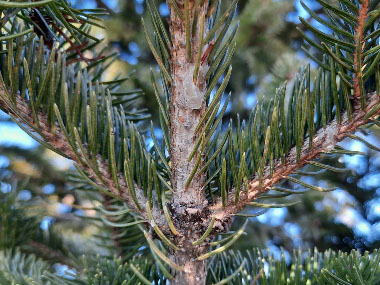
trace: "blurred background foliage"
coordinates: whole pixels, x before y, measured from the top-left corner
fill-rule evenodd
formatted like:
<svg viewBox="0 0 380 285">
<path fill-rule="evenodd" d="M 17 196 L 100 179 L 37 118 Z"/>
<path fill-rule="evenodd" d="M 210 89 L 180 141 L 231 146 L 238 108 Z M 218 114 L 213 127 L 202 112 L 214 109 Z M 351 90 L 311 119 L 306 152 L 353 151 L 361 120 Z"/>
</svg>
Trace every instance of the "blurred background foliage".
<svg viewBox="0 0 380 285">
<path fill-rule="evenodd" d="M 19 247 L 25 253 L 32 252 L 39 256 L 50 258 L 52 262 L 60 265 L 56 269 L 59 274 L 66 274 L 63 269 L 78 267 L 80 255 L 84 254 L 90 258 L 98 254 L 107 256 L 121 254 L 114 245 L 105 246 L 100 237 L 116 235 L 111 226 L 108 233 L 101 228 L 89 196 L 75 184 L 69 183 L 67 177 L 73 175 L 74 169 L 70 162 L 43 148 L 21 131 L 5 114 L 0 113 L 0 249 Z M 345 173 L 321 172 L 307 178 L 314 183 L 338 187 L 336 191 L 326 194 L 311 192 L 296 198 L 302 202 L 290 208 L 270 209 L 263 215 L 251 219 L 246 231 L 248 235 L 235 245 L 235 249 L 258 247 L 269 247 L 276 257 L 281 255 L 280 247 L 284 248 L 285 255 L 289 260 L 293 250 L 299 248 L 305 250 L 315 248 L 322 251 L 329 248 L 347 251 L 354 249 L 370 251 L 380 246 L 380 153 L 375 153 L 359 142 L 345 141 L 341 144 L 350 149 L 363 152 L 362 155 L 332 157 L 326 155 L 323 159 L 334 161 L 335 166 L 348 168 Z M 301 37 L 296 28 L 304 29 L 297 16 L 306 14 L 297 0 L 241 0 L 238 7 L 239 11 L 237 21 L 241 22 L 237 40 L 238 47 L 232 62 L 234 70 L 228 89 L 233 94 L 226 121 L 239 115 L 246 119 L 258 100 L 267 100 L 273 96 L 276 88 L 284 82 L 291 88 L 293 77 L 300 67 L 309 63 L 301 50 Z M 155 69 L 156 65 L 143 36 L 140 17 L 148 17 L 144 0 L 72 0 L 73 5 L 82 8 L 106 8 L 111 15 L 105 18 L 108 30 L 94 30 L 97 37 L 104 37 L 104 44 L 120 54 L 119 60 L 113 62 L 106 76 L 113 79 L 118 73 L 127 74 L 134 71 L 133 78 L 125 83 L 127 88 L 145 91 L 138 103 L 148 108 L 154 122 L 158 123 L 158 113 L 149 77 L 149 67 Z M 369 135 L 374 144 L 379 144 L 380 132 L 367 128 L 362 135 Z M 305 1 L 317 14 L 322 12 L 316 1 Z M 158 8 L 163 17 L 168 17 L 168 9 L 165 3 L 161 3 Z M 229 0 L 225 0 L 222 5 L 228 5 Z M 12 225 L 7 223 L 12 216 Z M 239 218 L 234 226 L 239 227 Z M 253 210 L 245 209 L 249 214 Z M 156 137 L 160 138 L 159 130 Z"/>
</svg>

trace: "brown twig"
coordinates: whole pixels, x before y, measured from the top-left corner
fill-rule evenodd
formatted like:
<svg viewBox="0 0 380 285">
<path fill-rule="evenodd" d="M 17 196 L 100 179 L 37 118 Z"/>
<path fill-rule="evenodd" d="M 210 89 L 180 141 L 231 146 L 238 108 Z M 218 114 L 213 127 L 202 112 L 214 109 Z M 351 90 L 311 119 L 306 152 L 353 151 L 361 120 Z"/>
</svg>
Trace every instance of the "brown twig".
<svg viewBox="0 0 380 285">
<path fill-rule="evenodd" d="M 201 65 L 203 65 L 206 60 L 208 56 L 211 51 L 212 48 L 215 44 L 215 40 L 213 39 L 209 44 L 201 59 Z"/>
<path fill-rule="evenodd" d="M 364 28 L 365 22 L 368 16 L 368 4 L 369 0 L 363 0 L 361 6 L 360 11 L 359 9 L 358 25 L 356 29 L 356 36 L 355 38 L 356 46 L 354 54 L 354 66 L 355 70 L 354 79 L 354 95 L 357 100 L 361 97 L 361 86 L 360 82 L 363 76 L 362 71 L 363 54 L 363 50 L 365 42 L 364 37 Z"/>
<path fill-rule="evenodd" d="M 78 54 L 79 58 L 75 58 L 71 60 L 66 63 L 68 65 L 82 60 L 88 64 L 91 62 L 97 61 L 105 57 L 104 56 L 100 56 L 92 58 L 85 57 L 81 50 L 87 46 L 89 42 L 87 41 L 79 44 L 75 44 L 66 34 L 54 21 L 50 16 L 44 16 L 40 13 L 35 12 L 42 7 L 38 7 L 33 9 L 31 16 L 31 18 L 41 29 L 44 33 L 43 35 L 37 28 L 36 32 L 39 36 L 43 36 L 44 40 L 45 40 L 45 44 L 49 49 L 53 49 L 54 40 L 51 33 L 46 25 L 51 25 L 54 30 L 59 34 L 69 43 L 70 47 L 65 51 L 67 52 L 74 51 Z M 78 23 L 82 24 L 85 22 L 82 20 L 77 20 L 69 18 L 69 16 L 64 14 L 63 16 L 67 22 L 72 23 Z"/>
<path fill-rule="evenodd" d="M 61 252 L 57 250 L 55 250 L 42 243 L 36 241 L 30 240 L 26 245 L 30 246 L 31 252 L 35 253 L 39 256 L 41 256 L 45 259 L 47 259 L 52 260 L 56 262 L 62 263 L 71 267 L 75 267 L 76 265 L 67 257 Z"/>
<path fill-rule="evenodd" d="M 101 0 L 96 0 L 97 7 L 105 9 L 110 15 L 114 15 L 115 13 L 110 7 Z"/>
<path fill-rule="evenodd" d="M 52 23 L 52 26 L 57 30 L 59 34 L 63 36 L 65 39 L 70 45 L 70 47 L 68 51 L 71 50 L 75 50 L 79 57 L 79 59 L 74 59 L 67 62 L 67 65 L 69 65 L 77 61 L 82 60 L 88 64 L 91 62 L 99 60 L 104 58 L 104 56 L 100 56 L 93 58 L 91 58 L 85 57 L 81 51 L 81 48 L 82 50 L 84 44 L 87 43 L 88 45 L 88 41 L 87 41 L 84 43 L 77 45 L 59 28 L 56 24 Z"/>
<path fill-rule="evenodd" d="M 259 273 L 257 274 L 255 278 L 252 282 L 251 285 L 255 285 L 263 273 L 263 269 L 260 269 Z"/>
</svg>

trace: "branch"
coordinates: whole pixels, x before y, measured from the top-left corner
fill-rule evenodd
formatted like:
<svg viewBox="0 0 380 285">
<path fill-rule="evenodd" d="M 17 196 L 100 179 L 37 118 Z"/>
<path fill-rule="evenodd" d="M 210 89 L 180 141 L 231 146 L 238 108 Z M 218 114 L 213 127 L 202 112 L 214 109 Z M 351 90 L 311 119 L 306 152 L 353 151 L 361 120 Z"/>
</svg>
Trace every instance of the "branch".
<svg viewBox="0 0 380 285">
<path fill-rule="evenodd" d="M 44 244 L 36 241 L 30 240 L 27 245 L 27 246 L 31 247 L 28 250 L 40 257 L 41 257 L 46 260 L 51 260 L 55 262 L 59 262 L 69 266 L 71 267 L 75 267 L 76 265 L 75 263 L 58 250 L 55 250 Z"/>
<path fill-rule="evenodd" d="M 365 124 L 369 121 L 369 115 L 375 116 L 380 113 L 377 105 L 379 101 L 379 96 L 374 93 L 366 97 L 364 69 L 366 65 L 363 63 L 365 47 L 366 47 L 365 30 L 366 21 L 369 16 L 369 0 L 363 0 L 358 11 L 357 22 L 355 33 L 354 44 L 350 43 L 346 45 L 355 47 L 353 51 L 353 81 L 354 83 L 352 87 L 354 95 L 352 120 L 350 107 L 341 117 L 337 111 L 336 115 L 336 119 L 327 124 L 314 135 L 309 135 L 313 138 L 311 142 L 305 138 L 301 148 L 301 153 L 297 155 L 297 147 L 292 148 L 286 157 L 285 164 L 279 159 L 275 160 L 271 175 L 270 166 L 265 167 L 263 177 L 259 178 L 257 173 L 248 184 L 248 190 L 237 189 L 233 189 L 225 207 L 223 207 L 222 202 L 218 201 L 212 208 L 214 213 L 218 219 L 224 220 L 230 217 L 244 208 L 247 203 L 255 199 L 261 194 L 269 189 L 284 178 L 316 158 L 322 153 L 330 150 L 338 143 Z M 332 57 L 330 61 L 330 69 L 332 72 L 335 68 L 335 61 L 339 68 L 340 76 L 344 76 L 343 71 L 351 64 L 340 57 L 338 46 L 335 54 L 327 45 L 322 42 L 322 44 Z M 318 30 L 308 27 L 322 40 L 326 40 L 326 35 Z M 341 109 L 336 92 L 334 96 L 334 104 L 337 110 Z M 240 195 L 237 201 L 233 199 L 235 193 Z M 324 8 L 331 9 L 330 4 L 326 3 Z M 332 74 L 335 82 L 335 70 Z M 331 85 L 336 88 L 336 82 Z M 347 97 L 346 104 L 350 104 Z M 300 19 L 305 24 L 306 20 Z M 334 45 L 339 46 L 340 42 Z M 367 76 L 369 71 L 367 66 Z M 325 52 L 322 47 L 321 51 Z"/>
<path fill-rule="evenodd" d="M 144 208 L 138 210 L 129 191 L 124 177 L 120 172 L 117 174 L 120 187 L 120 192 L 112 179 L 108 162 L 102 159 L 101 155 L 97 154 L 96 159 L 101 177 L 103 181 L 100 180 L 91 167 L 81 162 L 85 160 L 83 154 L 79 152 L 80 158 L 76 155 L 66 137 L 58 125 L 56 123 L 54 131 L 49 125 L 47 116 L 39 111 L 37 115 L 39 122 L 39 126 L 38 127 L 33 124 L 34 121 L 32 111 L 25 99 L 18 95 L 16 95 L 16 103 L 11 105 L 3 99 L 7 96 L 4 91 L 4 87 L 0 85 L 0 109 L 14 116 L 22 122 L 26 122 L 35 127 L 45 142 L 47 142 L 51 145 L 53 149 L 58 151 L 66 157 L 79 165 L 81 169 L 85 171 L 95 182 L 97 186 L 105 191 L 109 190 L 113 196 L 127 203 L 127 204 L 134 212 L 140 214 L 146 221 L 148 218 Z M 158 225 L 163 226 L 167 224 L 157 207 L 154 207 L 153 214 Z M 138 200 L 143 206 L 147 201 L 143 195 L 143 191 L 138 190 L 136 194 Z M 90 157 L 89 153 L 85 154 Z M 136 184 L 135 187 L 138 189 Z"/>
<path fill-rule="evenodd" d="M 306 139 L 302 147 L 301 158 L 297 162 L 297 154 L 296 147 L 292 148 L 286 158 L 286 163 L 282 164 L 281 159 L 275 160 L 273 175 L 270 175 L 270 166 L 265 167 L 264 175 L 262 179 L 262 188 L 259 187 L 260 182 L 256 174 L 249 183 L 248 192 L 246 192 L 243 186 L 240 190 L 239 202 L 235 203 L 235 195 L 236 189 L 233 189 L 229 197 L 226 207 L 223 207 L 221 199 L 218 200 L 216 204 L 211 207 L 211 211 L 219 221 L 225 221 L 230 219 L 230 217 L 242 210 L 247 204 L 253 200 L 257 199 L 259 195 L 267 191 L 276 184 L 317 157 L 322 153 L 327 152 L 333 149 L 335 145 L 367 123 L 370 119 L 365 118 L 368 113 L 380 102 L 380 95 L 373 93 L 368 96 L 366 107 L 364 110 L 357 109 L 353 114 L 352 122 L 348 120 L 347 112 L 343 113 L 341 124 L 334 120 L 328 124 L 326 128 L 320 129 L 313 138 L 313 146 L 310 150 L 309 140 Z M 372 117 L 380 114 L 379 109 Z M 217 222 L 215 226 L 219 226 Z"/>
<path fill-rule="evenodd" d="M 97 7 L 105 9 L 110 15 L 114 15 L 115 13 L 108 5 L 101 0 L 96 0 Z"/>
<path fill-rule="evenodd" d="M 363 90 L 363 74 L 362 70 L 363 54 L 363 48 L 365 44 L 364 30 L 365 22 L 368 16 L 368 5 L 369 0 L 364 0 L 359 11 L 358 21 L 358 25 L 356 29 L 355 46 L 356 46 L 354 56 L 354 66 L 355 70 L 354 79 L 354 91 L 355 97 L 360 99 L 361 95 L 361 90 Z"/>
</svg>

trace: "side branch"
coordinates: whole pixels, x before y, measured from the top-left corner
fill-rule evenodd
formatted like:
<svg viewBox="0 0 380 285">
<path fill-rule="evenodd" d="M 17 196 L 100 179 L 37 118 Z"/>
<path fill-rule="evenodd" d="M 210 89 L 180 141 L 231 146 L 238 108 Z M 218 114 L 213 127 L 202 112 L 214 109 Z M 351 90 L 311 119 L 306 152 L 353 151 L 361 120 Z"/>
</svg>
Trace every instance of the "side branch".
<svg viewBox="0 0 380 285">
<path fill-rule="evenodd" d="M 98 187 L 110 192 L 110 194 L 127 203 L 128 206 L 134 211 L 142 216 L 146 220 L 148 221 L 146 211 L 137 209 L 137 208 L 128 190 L 127 184 L 121 173 L 118 173 L 118 182 L 120 186 L 120 191 L 117 187 L 112 179 L 112 175 L 109 170 L 108 162 L 103 160 L 101 155 L 97 155 L 96 158 L 101 181 L 94 171 L 94 170 L 82 161 L 85 161 L 84 155 L 90 157 L 89 153 L 82 154 L 81 152 L 75 152 L 60 127 L 56 124 L 53 130 L 49 125 L 47 115 L 40 112 L 37 113 L 39 123 L 39 127 L 35 126 L 32 111 L 25 99 L 18 95 L 16 97 L 16 102 L 14 103 L 7 102 L 4 98 L 8 98 L 4 89 L 0 85 L 0 109 L 20 120 L 21 123 L 26 123 L 35 128 L 38 132 L 38 134 L 56 150 L 62 154 L 67 158 L 78 164 L 83 171 L 85 171 Z M 136 191 L 137 198 L 141 204 L 146 203 L 146 198 L 143 196 L 142 191 Z M 156 215 L 160 221 L 161 214 L 157 211 Z"/>
<path fill-rule="evenodd" d="M 365 22 L 368 16 L 368 4 L 369 0 L 363 0 L 359 11 L 358 24 L 356 30 L 356 35 L 355 39 L 356 45 L 354 56 L 354 66 L 355 70 L 354 79 L 354 96 L 360 99 L 362 94 L 361 90 L 364 90 L 363 81 L 362 63 L 363 61 L 363 48 L 365 44 L 364 34 L 364 30 Z"/>
<path fill-rule="evenodd" d="M 260 182 L 256 174 L 249 183 L 247 192 L 243 187 L 240 189 L 233 189 L 225 208 L 220 198 L 211 208 L 213 215 L 220 221 L 228 220 L 232 216 L 240 211 L 251 201 L 258 198 L 259 195 L 267 191 L 276 184 L 317 157 L 322 153 L 331 151 L 335 145 L 367 123 L 371 119 L 366 117 L 369 112 L 375 108 L 380 101 L 380 97 L 375 92 L 368 96 L 366 107 L 364 110 L 355 110 L 352 121 L 348 120 L 347 112 L 343 113 L 341 124 L 334 120 L 328 124 L 326 128 L 320 129 L 313 138 L 313 146 L 310 150 L 309 139 L 305 140 L 303 145 L 300 159 L 297 162 L 297 154 L 296 147 L 292 148 L 286 158 L 286 162 L 284 165 L 279 158 L 276 162 L 275 160 L 273 175 L 270 175 L 270 166 L 266 167 L 261 183 L 260 189 Z M 241 191 L 238 202 L 235 203 L 234 195 L 235 191 Z M 372 117 L 380 114 L 379 109 Z"/>
</svg>

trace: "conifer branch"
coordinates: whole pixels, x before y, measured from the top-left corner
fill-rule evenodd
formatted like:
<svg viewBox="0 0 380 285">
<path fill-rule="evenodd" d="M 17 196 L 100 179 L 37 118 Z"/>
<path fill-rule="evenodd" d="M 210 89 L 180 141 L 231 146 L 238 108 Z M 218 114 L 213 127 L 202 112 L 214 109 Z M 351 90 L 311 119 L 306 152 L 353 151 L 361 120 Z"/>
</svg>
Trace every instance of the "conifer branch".
<svg viewBox="0 0 380 285">
<path fill-rule="evenodd" d="M 335 145 L 355 132 L 370 121 L 367 115 L 380 104 L 380 96 L 374 93 L 368 95 L 365 110 L 358 109 L 352 114 L 353 120 L 349 120 L 346 112 L 342 114 L 341 123 L 339 124 L 336 119 L 330 122 L 326 127 L 319 130 L 313 138 L 313 146 L 310 150 L 309 141 L 305 140 L 302 147 L 300 159 L 297 162 L 297 148 L 293 147 L 285 159 L 285 164 L 278 158 L 274 163 L 273 175 L 271 172 L 271 167 L 266 165 L 263 176 L 260 180 L 256 173 L 248 184 L 248 192 L 245 191 L 244 186 L 240 189 L 232 189 L 225 207 L 224 207 L 221 198 L 211 207 L 212 215 L 215 215 L 216 219 L 220 221 L 227 221 L 235 214 L 242 210 L 249 202 L 255 200 L 263 193 L 269 190 L 282 180 L 307 164 L 314 159 L 318 158 L 319 155 L 333 150 Z M 239 201 L 235 203 L 235 191 L 240 191 Z M 375 113 L 372 113 L 372 117 L 380 115 L 380 111 L 378 108 Z M 219 223 L 215 223 L 217 228 Z"/>
<path fill-rule="evenodd" d="M 1 40 L 7 40 L 5 56 L 0 58 L 2 65 L 0 76 L 0 108 L 11 115 L 20 126 L 50 149 L 74 161 L 81 177 L 88 185 L 127 204 L 115 211 L 110 210 L 105 199 L 101 219 L 105 225 L 118 229 L 132 226 L 144 235 L 158 266 L 172 284 L 204 284 L 207 278 L 205 260 L 227 249 L 244 233 L 244 226 L 233 235 L 211 242 L 217 234 L 228 232 L 233 217 L 247 205 L 264 208 L 286 207 L 292 204 L 265 204 L 255 199 L 280 198 L 304 192 L 287 189 L 275 185 L 285 179 L 313 190 L 324 192 L 333 190 L 310 185 L 289 175 L 301 173 L 300 168 L 308 164 L 324 169 L 340 172 L 346 171 L 314 161 L 323 153 L 345 153 L 335 145 L 347 137 L 360 140 L 375 151 L 380 149 L 352 134 L 380 114 L 380 79 L 378 37 L 374 1 L 340 1 L 340 7 L 325 0 L 317 0 L 328 12 L 329 20 L 322 18 L 301 3 L 315 20 L 329 29 L 323 30 L 315 28 L 305 19 L 300 20 L 320 41 L 319 43 L 302 32 L 306 40 L 323 54 L 323 59 L 317 59 L 306 51 L 320 66 L 313 82 L 310 65 L 300 71 L 294 79 L 292 91 L 286 92 L 287 84 L 279 87 L 271 100 L 259 100 L 247 124 L 238 118 L 235 132 L 231 121 L 225 134 L 220 137 L 220 128 L 231 97 L 224 94 L 232 73 L 231 61 L 236 47 L 234 40 L 238 25 L 233 24 L 238 0 L 233 0 L 225 12 L 221 12 L 221 0 L 167 0 L 171 14 L 167 22 L 162 21 L 154 0 L 147 2 L 153 28 L 154 41 L 143 19 L 144 35 L 160 69 L 165 100 L 161 100 L 159 83 L 151 72 L 151 78 L 155 97 L 157 101 L 164 142 L 161 146 L 151 124 L 151 138 L 154 146 L 149 150 L 143 136 L 131 121 L 145 119 L 141 111 L 124 110 L 123 103 L 136 99 L 132 94 L 112 92 L 124 78 L 108 82 L 96 82 L 107 67 L 98 66 L 110 58 L 100 55 L 84 70 L 75 60 L 91 61 L 83 56 L 83 51 L 95 47 L 96 43 L 88 45 L 87 39 L 97 42 L 85 26 L 96 25 L 93 14 L 83 18 L 81 11 L 67 7 L 66 1 L 55 1 L 42 1 L 47 7 L 34 11 L 33 3 L 28 9 L 35 12 L 33 20 L 44 24 L 39 40 L 14 26 L 15 33 L 7 34 Z M 143 275 L 143 269 L 133 264 L 129 267 L 145 284 L 150 282 Z M 56 42 L 69 47 L 64 52 L 54 46 Z M 269 190 L 279 191 L 280 195 L 260 195 Z M 225 280 L 230 280 L 241 271 L 241 267 Z M 143 218 L 136 219 L 135 212 Z M 74 23 L 83 24 L 79 29 Z M 169 273 L 167 266 L 175 271 Z"/>
<path fill-rule="evenodd" d="M 67 140 L 68 139 L 57 124 L 54 129 L 51 128 L 46 115 L 39 112 L 37 114 L 39 124 L 38 129 L 44 141 L 51 145 L 52 149 L 56 150 L 59 152 L 65 157 L 82 166 L 81 167 L 96 183 L 100 187 L 110 191 L 112 195 L 123 201 L 125 201 L 132 210 L 141 215 L 148 221 L 148 217 L 145 211 L 137 209 L 129 192 L 126 182 L 121 173 L 117 174 L 120 187 L 120 192 L 111 175 L 108 163 L 102 159 L 101 155 L 97 155 L 96 158 L 98 166 L 98 169 L 102 179 L 100 181 L 99 176 L 92 168 L 81 162 L 85 160 L 84 154 L 79 153 L 79 158 L 71 145 Z M 23 121 L 34 122 L 33 112 L 24 98 L 18 95 L 16 101 L 18 102 L 14 105 L 12 105 L 18 109 L 11 108 L 9 104 L 4 101 L 5 94 L 4 87 L 0 85 L 0 108 L 6 112 L 12 115 L 22 123 Z M 142 195 L 142 191 L 137 191 L 136 195 L 138 195 L 137 199 L 142 204 L 147 202 L 146 198 Z"/>
<path fill-rule="evenodd" d="M 267 107 L 263 103 L 259 103 L 254 114 L 254 120 L 249 122 L 251 131 L 248 148 L 238 141 L 238 146 L 234 148 L 234 144 L 230 138 L 230 158 L 228 163 L 232 169 L 233 184 L 229 186 L 228 198 L 222 196 L 212 207 L 212 214 L 220 221 L 228 222 L 229 218 L 241 210 L 251 201 L 256 199 L 263 193 L 271 189 L 276 184 L 316 158 L 322 153 L 332 151 L 336 144 L 345 138 L 350 136 L 362 126 L 369 122 L 369 118 L 379 115 L 380 106 L 378 92 L 379 81 L 378 68 L 374 71 L 379 61 L 380 57 L 373 45 L 372 38 L 376 38 L 376 34 L 372 30 L 372 25 L 376 18 L 373 9 L 367 0 L 359 2 L 356 16 L 325 1 L 319 0 L 320 4 L 330 12 L 344 18 L 345 23 L 351 27 L 352 34 L 342 28 L 333 21 L 329 23 L 315 14 L 301 0 L 301 3 L 314 19 L 332 30 L 332 36 L 315 28 L 302 18 L 301 20 L 321 42 L 321 46 L 308 36 L 303 35 L 307 42 L 325 54 L 322 61 L 316 60 L 320 67 L 319 72 L 314 81 L 314 90 L 311 91 L 310 68 L 298 74 L 288 106 L 290 109 L 287 113 L 284 108 L 284 92 L 281 99 L 274 99 L 274 107 L 268 106 L 273 113 L 272 120 L 266 121 L 269 114 L 264 111 Z M 250 170 L 255 173 L 248 185 L 241 186 L 241 181 L 237 176 L 236 163 L 236 156 L 233 152 L 240 151 L 240 160 L 242 160 L 241 154 L 250 151 Z M 375 90 L 366 86 L 370 84 L 374 85 L 376 80 L 376 92 L 367 95 L 368 90 Z M 324 189 L 306 184 L 310 189 L 321 191 L 329 191 Z M 238 126 L 237 135 L 241 132 L 240 139 L 244 136 L 244 129 Z M 336 79 L 337 74 L 343 79 L 340 83 Z M 368 65 L 369 57 L 374 61 Z M 349 99 L 353 93 L 353 102 Z"/>
</svg>

